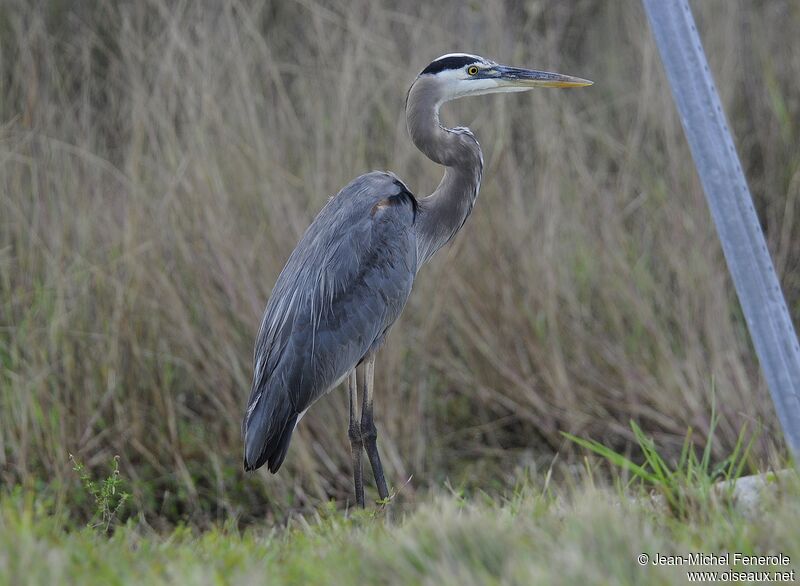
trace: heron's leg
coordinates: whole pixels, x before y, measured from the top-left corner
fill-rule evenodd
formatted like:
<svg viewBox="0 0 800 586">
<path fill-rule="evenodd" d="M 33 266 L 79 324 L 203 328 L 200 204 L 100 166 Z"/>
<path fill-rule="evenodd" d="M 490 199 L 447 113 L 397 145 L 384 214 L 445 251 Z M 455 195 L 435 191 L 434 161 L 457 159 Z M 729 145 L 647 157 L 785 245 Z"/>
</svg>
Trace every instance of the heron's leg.
<svg viewBox="0 0 800 586">
<path fill-rule="evenodd" d="M 384 501 L 388 496 L 388 490 L 377 446 L 377 431 L 373 419 L 373 396 L 374 364 L 375 360 L 374 355 L 365 362 L 362 415 L 361 420 L 361 435 L 372 468 L 380 498 Z"/>
<path fill-rule="evenodd" d="M 363 508 L 365 507 L 363 477 L 361 456 L 363 445 L 362 434 L 359 426 L 356 412 L 357 398 L 357 380 L 356 369 L 354 368 L 348 378 L 349 398 L 349 425 L 348 434 L 350 440 L 356 498 L 357 505 Z"/>
</svg>

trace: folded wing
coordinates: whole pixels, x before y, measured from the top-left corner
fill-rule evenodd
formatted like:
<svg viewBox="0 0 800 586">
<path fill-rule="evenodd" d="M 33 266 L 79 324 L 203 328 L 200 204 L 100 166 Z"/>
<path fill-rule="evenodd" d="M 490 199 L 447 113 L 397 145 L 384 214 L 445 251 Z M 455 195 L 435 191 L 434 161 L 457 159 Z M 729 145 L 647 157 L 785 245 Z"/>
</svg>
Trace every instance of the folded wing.
<svg viewBox="0 0 800 586">
<path fill-rule="evenodd" d="M 414 228 L 417 201 L 397 178 L 388 173 L 371 173 L 357 178 L 329 201 L 312 223 L 284 267 L 270 297 L 256 342 L 254 380 L 243 425 L 245 445 L 244 465 L 249 471 L 267 463 L 271 472 L 276 472 L 282 464 L 298 417 L 317 399 L 332 388 L 381 342 L 387 330 L 400 314 L 410 292 L 416 268 L 416 246 Z"/>
</svg>

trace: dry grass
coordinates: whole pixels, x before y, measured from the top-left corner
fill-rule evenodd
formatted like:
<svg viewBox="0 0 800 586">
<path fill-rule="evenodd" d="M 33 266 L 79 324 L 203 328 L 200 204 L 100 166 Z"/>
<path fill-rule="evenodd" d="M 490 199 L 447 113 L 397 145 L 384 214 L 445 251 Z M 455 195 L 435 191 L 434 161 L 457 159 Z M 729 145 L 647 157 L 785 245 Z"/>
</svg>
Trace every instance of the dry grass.
<svg viewBox="0 0 800 586">
<path fill-rule="evenodd" d="M 515 64 L 554 69 L 596 80 L 593 89 L 474 99 L 447 107 L 446 121 L 471 126 L 484 147 L 486 166 L 479 204 L 460 237 L 421 273 L 408 306 L 379 359 L 377 410 L 384 460 L 395 485 L 412 474 L 417 488 L 451 477 L 474 484 L 506 483 L 515 467 L 535 464 L 564 448 L 559 430 L 592 436 L 619 450 L 632 443 L 627 420 L 634 419 L 669 453 L 677 451 L 688 427 L 707 434 L 712 384 L 721 418 L 716 441 L 722 455 L 730 451 L 744 420 L 764 425 L 755 457 L 767 457 L 781 445 L 780 435 L 640 5 L 636 2 L 439 3 L 347 1 L 189 3 L 154 0 L 103 5 L 14 0 L 0 10 L 0 483 L 49 484 L 57 495 L 76 482 L 66 454 L 73 452 L 91 468 L 120 453 L 138 510 L 168 518 L 210 519 L 284 509 L 350 494 L 345 394 L 325 398 L 304 419 L 280 476 L 242 476 L 239 422 L 250 381 L 252 343 L 269 290 L 288 254 L 327 196 L 363 171 L 390 167 L 421 196 L 433 189 L 442 171 L 415 151 L 405 133 L 403 109 L 406 88 L 420 69 L 438 54 L 463 49 Z M 790 306 L 798 316 L 800 244 L 795 208 L 800 196 L 800 47 L 795 42 L 800 12 L 792 2 L 776 0 L 762 6 L 716 0 L 695 4 L 701 31 Z"/>
</svg>

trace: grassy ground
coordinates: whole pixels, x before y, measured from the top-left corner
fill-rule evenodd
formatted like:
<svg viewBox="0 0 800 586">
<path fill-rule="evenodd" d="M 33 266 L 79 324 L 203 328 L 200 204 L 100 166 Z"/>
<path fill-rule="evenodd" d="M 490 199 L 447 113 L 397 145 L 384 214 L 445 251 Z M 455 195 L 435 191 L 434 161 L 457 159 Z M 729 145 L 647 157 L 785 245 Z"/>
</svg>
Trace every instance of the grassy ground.
<svg viewBox="0 0 800 586">
<path fill-rule="evenodd" d="M 452 494 L 432 498 L 408 511 L 393 509 L 342 512 L 331 506 L 314 515 L 292 517 L 285 528 L 238 531 L 230 524 L 201 532 L 183 527 L 163 536 L 130 522 L 109 538 L 91 529 L 64 530 L 64 520 L 37 507 L 35 500 L 5 496 L 0 503 L 0 582 L 10 584 L 161 584 L 234 584 L 249 583 L 294 584 L 443 584 L 452 586 L 495 584 L 687 584 L 687 570 L 792 571 L 800 558 L 800 484 L 794 476 L 781 483 L 781 489 L 763 503 L 763 513 L 747 519 L 723 500 L 708 501 L 689 516 L 677 517 L 651 505 L 649 499 L 629 500 L 616 491 L 582 486 L 558 496 L 530 485 L 520 486 L 505 499 L 474 496 L 468 499 Z M 786 554 L 791 564 L 777 567 L 733 565 L 672 567 L 638 563 L 639 554 L 681 555 L 700 552 L 720 555 L 726 552 L 749 555 Z"/>
<path fill-rule="evenodd" d="M 281 524 L 233 518 L 204 527 L 182 525 L 165 532 L 153 529 L 146 510 L 122 520 L 129 497 L 115 458 L 105 479 L 96 479 L 75 459 L 72 464 L 96 511 L 88 526 L 79 527 L 70 508 L 42 497 L 41 493 L 19 489 L 0 494 L 0 584 L 155 584 L 162 583 L 203 584 L 251 583 L 290 584 L 678 584 L 715 578 L 723 582 L 796 581 L 795 564 L 800 554 L 800 475 L 793 469 L 759 475 L 760 490 L 743 490 L 753 476 L 734 483 L 748 459 L 752 445 L 742 433 L 736 448 L 722 463 L 712 464 L 710 446 L 699 453 L 688 434 L 678 461 L 668 461 L 656 449 L 653 441 L 632 423 L 644 460 L 640 465 L 596 442 L 574 440 L 604 457 L 611 470 L 594 458 L 586 458 L 582 469 L 556 480 L 552 468 L 544 475 L 531 470 L 517 473 L 515 487 L 497 492 L 457 490 L 429 494 L 415 502 L 393 496 L 388 502 L 361 510 L 340 510 L 333 500 L 308 514 L 292 513 Z M 718 556 L 704 563 L 683 556 Z M 751 556 L 777 556 L 781 560 L 746 560 Z M 601 478 L 612 479 L 614 483 L 595 484 Z"/>
</svg>

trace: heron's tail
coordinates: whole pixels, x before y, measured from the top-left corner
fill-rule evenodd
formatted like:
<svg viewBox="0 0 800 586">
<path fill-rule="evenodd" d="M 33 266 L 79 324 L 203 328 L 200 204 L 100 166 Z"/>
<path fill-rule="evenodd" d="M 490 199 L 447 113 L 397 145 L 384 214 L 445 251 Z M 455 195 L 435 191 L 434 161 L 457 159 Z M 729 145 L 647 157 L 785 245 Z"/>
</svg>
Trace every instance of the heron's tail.
<svg viewBox="0 0 800 586">
<path fill-rule="evenodd" d="M 253 404 L 249 406 L 243 425 L 245 450 L 244 455 L 244 469 L 248 471 L 257 469 L 267 463 L 270 472 L 276 473 L 284 461 L 295 425 L 299 414 L 293 411 L 289 401 L 275 402 L 270 396 L 262 396 L 257 398 Z"/>
</svg>

